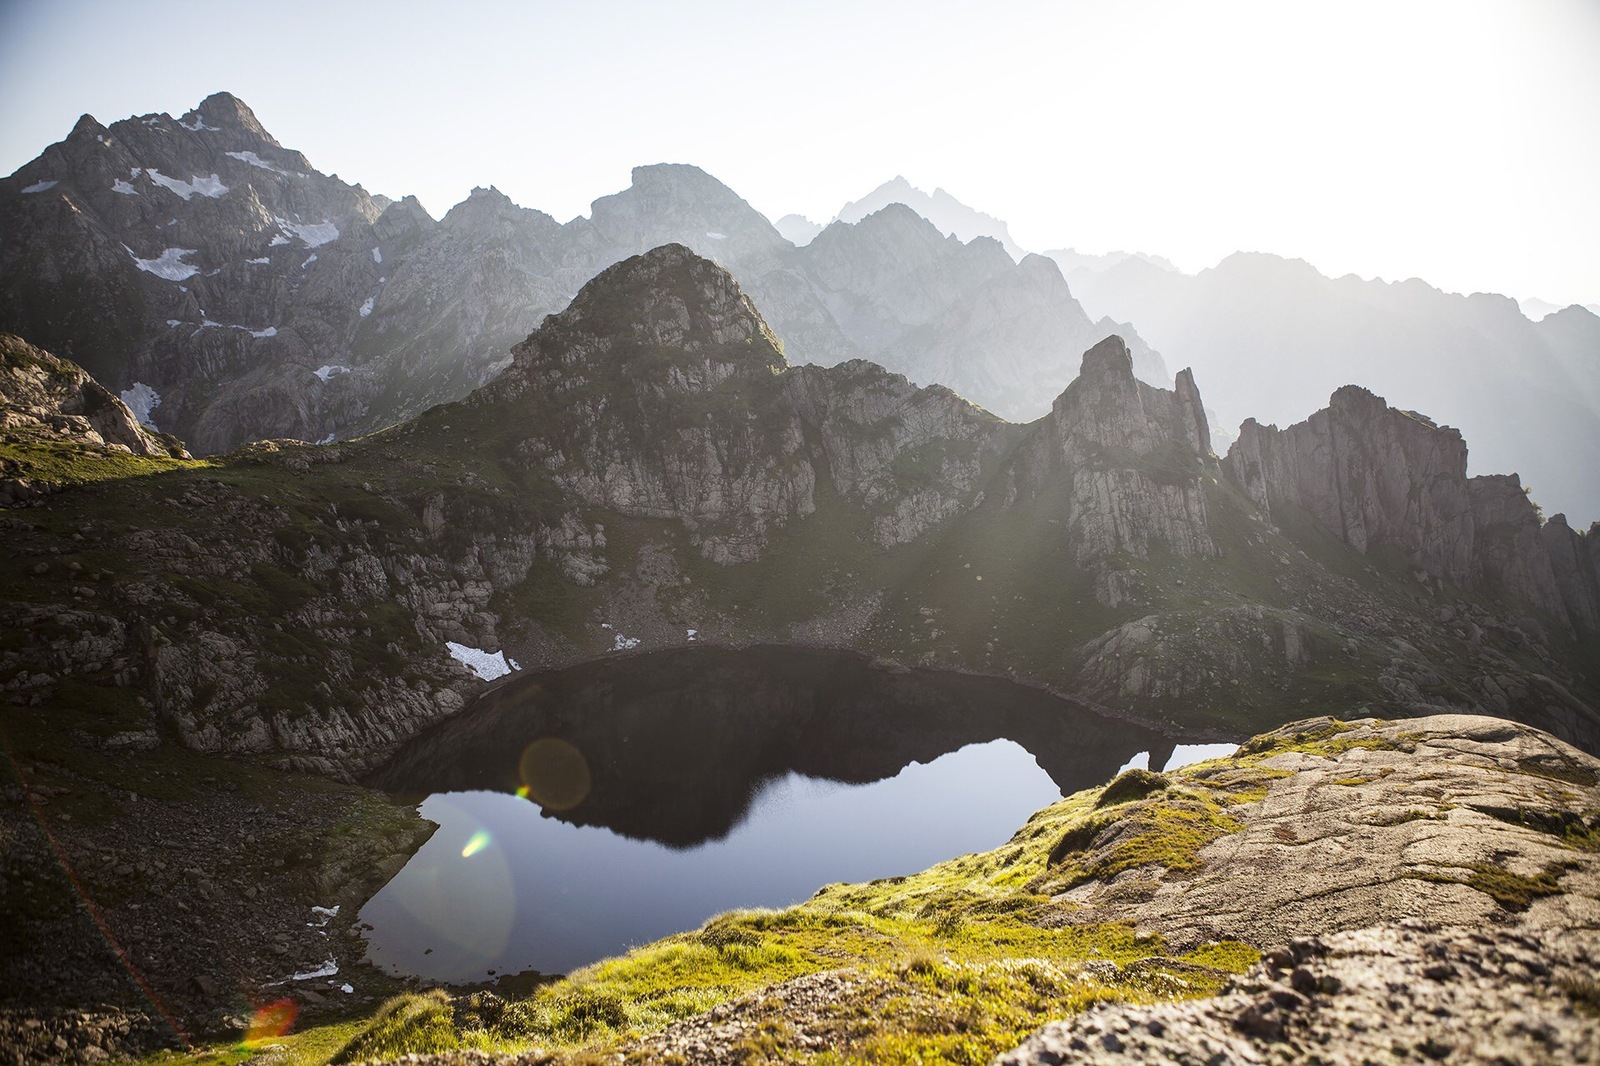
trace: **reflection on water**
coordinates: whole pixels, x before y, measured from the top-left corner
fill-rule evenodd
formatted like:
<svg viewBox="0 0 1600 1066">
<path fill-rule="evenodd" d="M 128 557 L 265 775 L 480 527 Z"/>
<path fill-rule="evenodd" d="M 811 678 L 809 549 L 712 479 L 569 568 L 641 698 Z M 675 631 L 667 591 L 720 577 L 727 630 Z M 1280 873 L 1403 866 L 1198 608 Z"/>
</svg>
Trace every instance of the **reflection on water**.
<svg viewBox="0 0 1600 1066">
<path fill-rule="evenodd" d="M 762 647 L 745 651 L 681 650 L 525 678 L 492 692 L 460 716 L 408 745 L 373 780 L 386 789 L 428 796 L 420 810 L 441 828 L 360 914 L 370 924 L 369 959 L 393 971 L 458 982 L 529 969 L 559 973 L 676 931 L 692 929 L 723 909 L 797 903 L 824 884 L 911 873 L 956 854 L 998 846 L 1037 809 L 1068 792 L 1104 782 L 1138 751 L 1162 766 L 1175 752 L 1171 740 L 1025 687 L 949 674 L 876 668 L 857 655 Z"/>
</svg>

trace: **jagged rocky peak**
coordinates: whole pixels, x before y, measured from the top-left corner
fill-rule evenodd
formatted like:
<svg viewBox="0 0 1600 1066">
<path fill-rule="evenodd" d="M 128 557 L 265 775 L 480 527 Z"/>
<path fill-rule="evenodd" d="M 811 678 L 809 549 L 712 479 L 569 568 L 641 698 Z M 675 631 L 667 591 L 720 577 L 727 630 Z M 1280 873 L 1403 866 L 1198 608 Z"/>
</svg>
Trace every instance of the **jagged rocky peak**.
<svg viewBox="0 0 1600 1066">
<path fill-rule="evenodd" d="M 1191 374 L 1182 373 L 1176 391 L 1154 387 L 1134 378 L 1132 355 L 1122 337 L 1112 334 L 1084 352 L 1080 372 L 1055 401 L 1050 414 L 1035 424 L 1021 470 L 1019 488 L 1023 495 L 1061 499 L 1062 519 L 1071 533 L 1075 556 L 1081 564 L 1100 564 L 1120 554 L 1145 557 L 1153 545 L 1164 545 L 1180 557 L 1213 557 L 1219 552 L 1210 530 L 1203 475 L 1215 469 L 1203 407 Z"/>
<path fill-rule="evenodd" d="M 652 247 L 671 241 L 686 242 L 702 255 L 724 261 L 741 258 L 743 268 L 775 258 L 793 249 L 763 215 L 717 179 L 694 165 L 665 163 L 633 168 L 631 188 L 592 201 L 589 224 L 602 240 L 620 248 Z"/>
<path fill-rule="evenodd" d="M 184 115 L 180 123 L 191 129 L 202 127 L 214 127 L 216 131 L 242 131 L 263 143 L 275 148 L 282 147 L 258 120 L 252 109 L 241 100 L 229 92 L 221 91 L 212 94 L 204 99 L 198 107 Z"/>
<path fill-rule="evenodd" d="M 406 195 L 402 199 L 387 206 L 374 224 L 374 232 L 380 241 L 394 240 L 413 233 L 426 233 L 435 228 L 438 224 L 414 195 Z"/>
<path fill-rule="evenodd" d="M 482 239 L 500 237 L 509 232 L 533 232 L 547 237 L 561 228 L 554 218 L 546 213 L 518 205 L 492 184 L 488 187 L 474 187 L 465 199 L 451 208 L 440 224 L 445 230 Z"/>
<path fill-rule="evenodd" d="M 1122 336 L 1112 334 L 1085 351 L 1078 376 L 1056 400 L 1051 415 L 1064 436 L 1074 437 L 1105 447 L 1127 448 L 1137 455 L 1147 455 L 1165 446 L 1176 444 L 1198 459 L 1210 458 L 1209 428 L 1201 399 L 1190 369 L 1179 373 L 1174 391 L 1148 385 L 1134 377 L 1132 353 Z"/>
<path fill-rule="evenodd" d="M 613 265 L 588 282 L 564 312 L 547 317 L 540 329 L 513 350 L 514 366 L 526 366 L 535 359 L 569 364 L 598 352 L 626 359 L 661 349 L 705 354 L 737 352 L 739 364 L 780 370 L 786 364 L 775 336 L 729 272 L 680 244 L 667 244 Z"/>
<path fill-rule="evenodd" d="M 1400 550 L 1423 575 L 1467 587 L 1506 592 L 1562 621 L 1584 624 L 1584 589 L 1559 584 L 1549 545 L 1562 539 L 1559 533 L 1541 536 L 1539 515 L 1516 474 L 1467 477 L 1467 447 L 1460 433 L 1420 414 L 1390 407 L 1384 399 L 1359 386 L 1345 386 L 1335 391 L 1327 408 L 1284 430 L 1247 419 L 1224 462 L 1228 474 L 1270 519 L 1277 508 L 1298 506 L 1360 553 L 1382 546 Z M 1568 602 L 1578 602 L 1581 610 L 1569 613 Z M 1584 570 L 1575 564 L 1572 581 Z"/>
</svg>

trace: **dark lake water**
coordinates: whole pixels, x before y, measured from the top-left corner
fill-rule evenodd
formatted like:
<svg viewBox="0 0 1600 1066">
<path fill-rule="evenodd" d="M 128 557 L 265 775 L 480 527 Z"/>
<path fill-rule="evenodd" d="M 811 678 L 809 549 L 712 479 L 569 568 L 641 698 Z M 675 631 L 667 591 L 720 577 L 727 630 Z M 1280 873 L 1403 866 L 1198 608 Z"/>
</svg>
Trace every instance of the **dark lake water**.
<svg viewBox="0 0 1600 1066">
<path fill-rule="evenodd" d="M 780 907 L 804 900 L 823 884 L 912 873 L 955 855 L 999 846 L 1037 809 L 1070 792 L 1106 781 L 1128 763 L 1157 767 L 1231 751 L 1234 745 L 1187 746 L 1023 686 L 938 672 L 881 669 L 856 655 L 786 648 L 676 650 L 521 678 L 489 693 L 469 710 L 405 746 L 371 783 L 422 797 L 421 813 L 441 827 L 364 910 L 370 961 L 393 972 L 461 983 L 519 971 L 563 972 L 700 923 L 734 907 Z"/>
</svg>

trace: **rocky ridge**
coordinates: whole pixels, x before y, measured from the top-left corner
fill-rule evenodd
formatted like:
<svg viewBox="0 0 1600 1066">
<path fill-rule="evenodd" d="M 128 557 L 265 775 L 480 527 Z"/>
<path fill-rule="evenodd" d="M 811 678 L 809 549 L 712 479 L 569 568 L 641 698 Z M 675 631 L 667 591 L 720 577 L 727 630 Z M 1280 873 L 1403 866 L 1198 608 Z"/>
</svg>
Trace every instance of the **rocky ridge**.
<svg viewBox="0 0 1600 1066">
<path fill-rule="evenodd" d="M 1429 578 L 1413 528 L 1424 501 L 1467 498 L 1463 472 L 1428 457 L 1459 454 L 1459 436 L 1368 406 L 1407 423 L 1380 449 L 1349 452 L 1340 476 L 1380 483 L 1373 462 L 1430 471 L 1426 489 L 1393 516 L 1368 521 L 1360 546 L 1275 488 L 1256 504 L 1243 458 L 1216 461 L 1193 377 L 1166 391 L 1137 381 L 1127 349 L 1114 338 L 1092 348 L 1049 416 L 1025 427 L 1006 423 L 941 388 L 923 389 L 868 363 L 793 368 L 731 275 L 678 245 L 611 267 L 518 347 L 506 373 L 468 399 L 363 441 L 323 448 L 270 444 L 168 478 L 106 477 L 9 521 L 9 539 L 30 570 L 0 608 L 16 638 L 0 649 L 0 685 L 22 706 L 91 708 L 96 690 L 137 697 L 132 718 L 204 750 L 270 754 L 291 764 L 343 774 L 375 763 L 407 737 L 460 708 L 483 684 L 444 651 L 446 642 L 505 651 L 525 667 L 564 665 L 628 648 L 710 644 L 798 643 L 857 649 L 892 660 L 1020 677 L 1174 732 L 1225 734 L 1269 724 L 1297 700 L 1356 710 L 1375 701 L 1412 713 L 1461 708 L 1529 720 L 1583 746 L 1600 746 L 1583 621 L 1472 572 Z M 1495 519 L 1492 542 L 1525 568 L 1554 574 L 1546 535 L 1525 503 Z M 1568 558 L 1588 559 L 1590 537 L 1573 537 Z"/>
<path fill-rule="evenodd" d="M 1133 256 L 1097 271 L 1062 260 L 1072 290 L 1092 313 L 1137 323 L 1142 336 L 1176 366 L 1191 366 L 1205 383 L 1222 429 L 1229 430 L 1248 416 L 1285 426 L 1319 405 L 1330 392 L 1355 381 L 1403 408 L 1424 411 L 1458 426 L 1473 446 L 1474 474 L 1516 470 L 1541 504 L 1585 524 L 1600 518 L 1600 486 L 1584 457 L 1600 450 L 1600 317 L 1577 305 L 1538 320 L 1525 315 L 1513 299 L 1492 293 L 1445 293 L 1418 279 L 1393 282 L 1349 276 L 1330 279 L 1302 260 L 1257 253 L 1238 253 L 1192 276 L 1165 263 Z"/>
</svg>

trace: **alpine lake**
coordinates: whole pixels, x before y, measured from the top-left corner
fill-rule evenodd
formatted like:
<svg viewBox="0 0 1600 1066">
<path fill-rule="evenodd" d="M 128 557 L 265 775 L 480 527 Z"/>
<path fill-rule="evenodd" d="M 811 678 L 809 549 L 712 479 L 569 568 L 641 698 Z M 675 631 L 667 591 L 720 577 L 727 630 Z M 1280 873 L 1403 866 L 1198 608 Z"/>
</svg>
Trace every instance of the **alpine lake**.
<svg viewBox="0 0 1600 1066">
<path fill-rule="evenodd" d="M 1235 744 L 1185 744 L 1033 688 L 994 679 L 876 665 L 861 655 L 786 647 L 739 649 L 686 648 L 516 677 L 490 690 L 468 709 L 407 744 L 368 783 L 421 801 L 420 812 L 439 829 L 362 911 L 369 961 L 392 973 L 457 985 L 517 974 L 560 974 L 701 923 L 726 909 L 792 906 L 826 885 L 914 873 L 947 858 L 1000 846 L 1038 809 L 1070 793 L 1105 782 L 1129 764 L 1161 769 L 1233 752 Z"/>
</svg>

